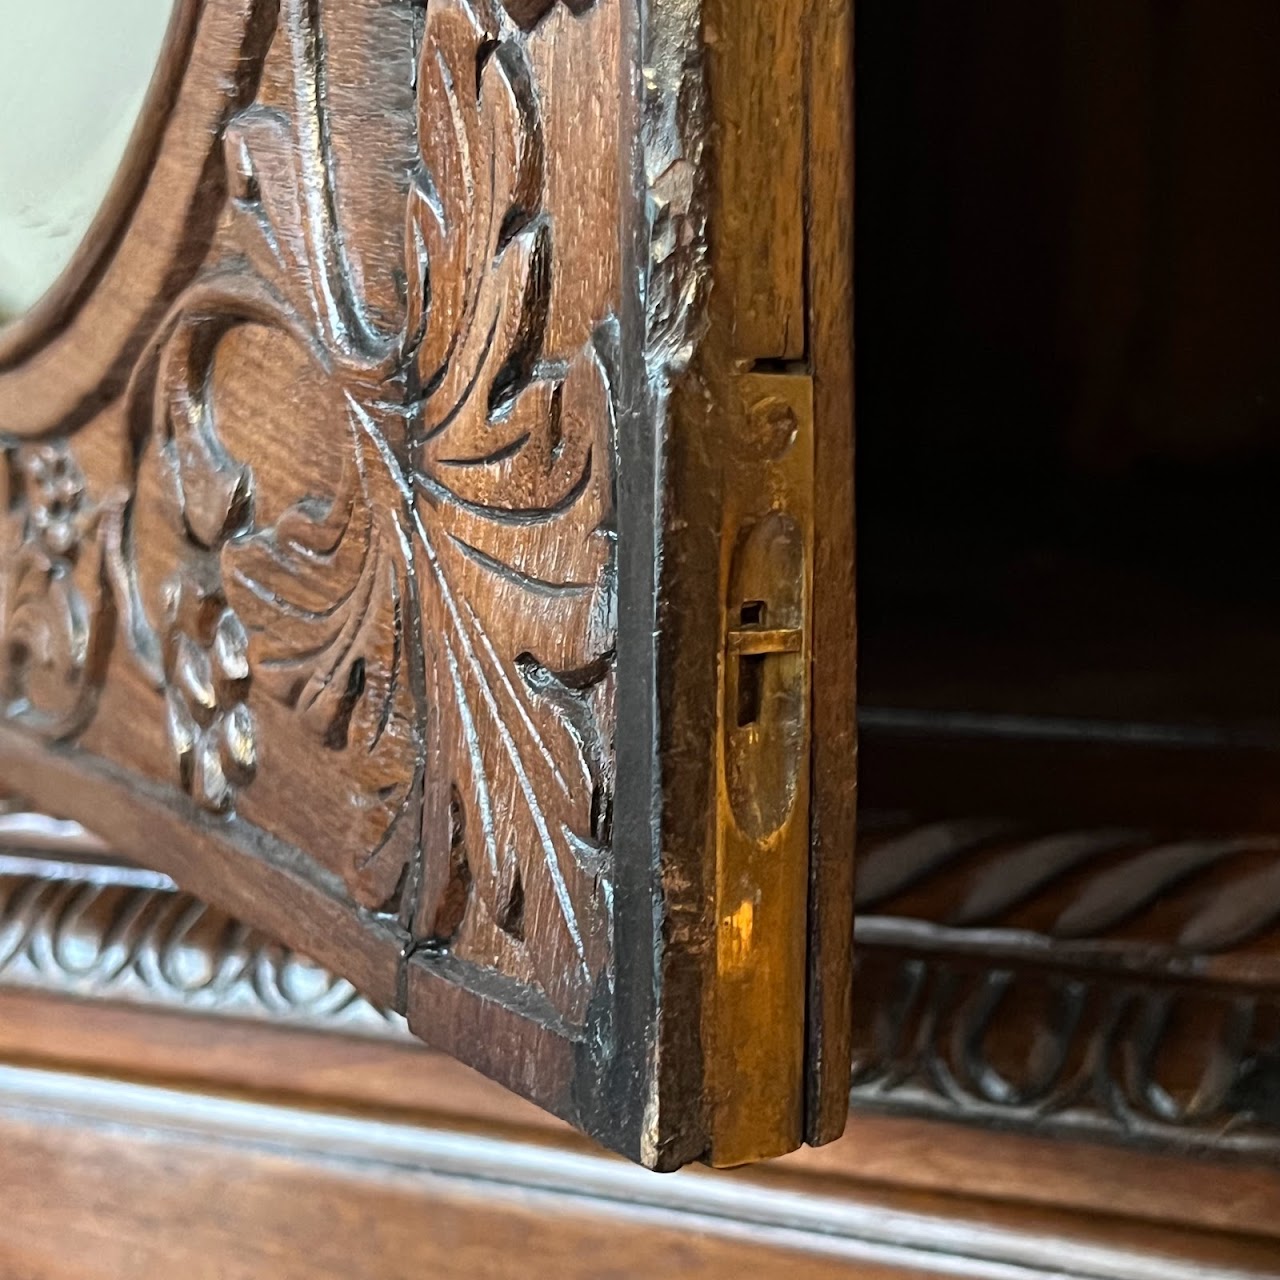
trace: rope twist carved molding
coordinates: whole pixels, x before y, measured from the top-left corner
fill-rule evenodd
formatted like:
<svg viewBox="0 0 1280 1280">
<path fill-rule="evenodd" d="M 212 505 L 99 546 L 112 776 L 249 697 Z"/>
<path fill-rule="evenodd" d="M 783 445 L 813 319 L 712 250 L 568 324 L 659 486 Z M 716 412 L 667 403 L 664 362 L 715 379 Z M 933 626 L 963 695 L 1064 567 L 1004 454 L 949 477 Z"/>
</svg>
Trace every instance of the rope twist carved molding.
<svg viewBox="0 0 1280 1280">
<path fill-rule="evenodd" d="M 404 33 L 404 122 L 386 121 L 412 149 L 402 157 L 382 138 L 373 149 L 402 192 L 398 256 L 372 231 L 370 245 L 353 242 L 342 175 L 356 135 L 336 133 L 329 63 L 353 55 L 310 0 L 260 4 L 251 24 L 263 31 L 251 101 L 230 112 L 219 138 L 224 202 L 211 250 L 157 327 L 120 404 L 129 439 L 105 468 L 99 431 L 42 444 L 7 443 L 0 585 L 0 687 L 5 715 L 55 740 L 85 735 L 113 665 L 128 660 L 162 699 L 170 780 L 207 811 L 254 820 L 301 779 L 282 742 L 304 740 L 318 773 L 341 781 L 321 858 L 358 904 L 397 924 L 412 951 L 447 950 L 527 986 L 564 1027 L 581 1027 L 598 988 L 611 984 L 611 826 L 615 605 L 613 320 L 606 304 L 574 334 L 557 297 L 557 212 L 549 205 L 543 90 L 528 42 L 556 13 L 575 24 L 598 10 L 593 0 L 434 0 L 377 10 L 385 40 Z M 322 415 L 298 442 L 280 438 L 292 406 L 268 411 L 272 432 L 236 426 L 247 400 L 269 403 L 305 393 Z M 297 387 L 240 383 L 264 349 L 298 372 Z M 376 254 L 397 259 L 398 304 L 367 266 Z"/>
<path fill-rule="evenodd" d="M 973 819 L 923 823 L 871 813 L 863 823 L 864 848 L 860 856 L 857 896 L 859 913 L 887 918 L 925 919 L 942 928 L 1002 934 L 1013 946 L 1019 937 L 1043 937 L 1102 956 L 1121 945 L 1149 944 L 1152 969 L 1176 957 L 1226 954 L 1274 934 L 1280 925 L 1280 839 L 1271 835 L 1168 837 L 1126 829 L 1033 830 L 1002 820 Z M 1280 977 L 1280 965 L 1268 971 L 1272 981 Z"/>
<path fill-rule="evenodd" d="M 1274 950 L 1280 918 L 1280 842 L 1271 836 L 1156 839 L 1142 832 L 1109 830 L 1029 832 L 1012 823 L 979 819 L 929 823 L 869 814 L 859 863 L 859 990 L 872 995 L 856 1037 L 853 1098 L 859 1106 L 1158 1145 L 1280 1156 L 1280 970 Z"/>
</svg>

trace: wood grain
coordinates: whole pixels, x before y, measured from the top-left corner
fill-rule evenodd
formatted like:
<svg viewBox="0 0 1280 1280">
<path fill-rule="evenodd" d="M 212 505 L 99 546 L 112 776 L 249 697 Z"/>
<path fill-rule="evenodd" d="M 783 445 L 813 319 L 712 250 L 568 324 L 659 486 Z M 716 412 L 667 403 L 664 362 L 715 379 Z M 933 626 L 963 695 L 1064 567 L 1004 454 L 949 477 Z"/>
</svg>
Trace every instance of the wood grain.
<svg viewBox="0 0 1280 1280">
<path fill-rule="evenodd" d="M 1280 1118 L 1271 1099 L 1275 1075 L 1280 912 L 1270 891 L 1280 858 L 1275 839 L 1239 836 L 1162 838 L 1124 829 L 1033 830 L 1019 821 L 979 819 L 911 823 L 870 814 L 865 817 L 858 933 L 863 993 L 854 1026 L 852 1106 L 898 1116 L 921 1115 L 1036 1134 L 1103 1140 L 1145 1150 L 1264 1161 L 1280 1154 Z M 44 833 L 45 851 L 0 856 L 0 988 L 259 1023 L 406 1043 L 404 1020 L 361 1000 L 349 984 L 147 871 L 112 864 L 73 831 L 11 812 L 0 829 L 27 841 Z M 31 1034 L 72 1054 L 51 1012 Z M 377 1062 L 372 1046 L 343 1053 Z M 202 1061 L 183 1069 L 196 1074 L 216 1069 Z M 430 1108 L 429 1092 L 411 1096 Z"/>
<path fill-rule="evenodd" d="M 407 1120 L 441 1128 L 501 1135 L 523 1143 L 554 1142 L 579 1152 L 591 1146 L 566 1126 L 443 1055 L 433 1054 L 411 1040 L 399 1043 L 346 1034 L 321 1034 L 273 1022 L 256 1022 L 143 1008 L 0 990 L 0 1057 L 10 1063 L 124 1079 L 143 1079 L 189 1092 L 289 1098 L 300 1106 Z M 976 1128 L 948 1121 L 871 1113 L 855 1106 L 845 1138 L 821 1150 L 797 1152 L 763 1169 L 760 1174 L 801 1192 L 859 1194 L 860 1187 L 895 1186 L 954 1198 L 958 1213 L 1004 1203 L 1248 1236 L 1275 1236 L 1280 1180 L 1273 1163 L 1125 1149 L 1111 1143 Z M 1205 1177 L 1212 1177 L 1215 1194 L 1204 1195 Z"/>
<path fill-rule="evenodd" d="M 743 360 L 802 361 L 807 356 L 809 327 L 806 311 L 806 246 L 812 234 L 806 222 L 811 205 L 808 162 L 805 148 L 808 39 L 814 32 L 816 8 L 807 0 L 782 0 L 765 6 L 727 2 L 708 4 L 705 17 L 711 91 L 715 95 L 720 184 L 729 197 L 720 208 L 712 230 L 726 258 L 725 274 L 731 283 L 732 349 Z M 840 58 L 842 45 L 837 37 L 828 51 Z M 839 33 L 826 32 L 823 44 Z M 739 199 L 747 191 L 757 198 Z"/>
<path fill-rule="evenodd" d="M 809 220 L 807 7 L 764 13 L 719 63 L 714 25 L 700 1 L 648 8 L 628 0 L 278 0 L 180 10 L 147 120 L 118 189 L 56 306 L 6 334 L 0 361 L 0 771 L 43 810 L 80 821 L 134 858 L 318 958 L 434 1045 L 461 1056 L 616 1148 L 657 1167 L 706 1155 L 716 1123 L 703 1086 L 714 1054 L 726 1096 L 771 1087 L 784 1040 L 792 1067 L 762 1151 L 788 1150 L 803 1140 L 804 1063 L 842 1030 L 849 936 L 817 930 L 833 992 L 805 1045 L 810 804 L 798 790 L 787 895 L 771 894 L 761 938 L 795 957 L 789 998 L 777 1003 L 774 1053 L 743 1004 L 714 1041 L 701 1034 L 723 976 L 707 965 L 703 939 L 715 925 L 715 833 L 685 819 L 716 804 L 715 756 L 686 735 L 685 711 L 715 726 L 723 617 L 713 575 L 742 530 L 672 521 L 749 434 L 731 385 L 738 356 L 805 356 L 806 243 L 839 223 L 839 191 Z M 715 446 L 697 466 L 680 461 L 673 401 L 694 363 L 723 400 Z M 714 284 L 743 290 L 770 349 L 739 343 Z M 831 238 L 821 261 L 848 267 L 848 245 Z M 847 450 L 847 423 L 831 417 L 836 450 Z M 760 165 L 767 152 L 784 165 L 779 184 Z M 739 1064 L 733 1038 L 760 1046 Z"/>
<path fill-rule="evenodd" d="M 943 1198 L 863 1189 L 844 1196 L 814 1187 L 801 1195 L 778 1181 L 691 1174 L 656 1181 L 615 1161 L 406 1124 L 292 1109 L 259 1101 L 191 1098 L 171 1091 L 0 1067 L 0 1126 L 7 1157 L 1 1185 L 12 1210 L 0 1232 L 0 1259 L 24 1276 L 170 1274 L 175 1263 L 194 1276 L 410 1276 L 427 1269 L 445 1276 L 526 1274 L 530 1256 L 571 1276 L 646 1275 L 672 1267 L 694 1276 L 726 1276 L 761 1266 L 814 1277 L 856 1276 L 868 1280 L 969 1276 L 1072 1276 L 1127 1280 L 1155 1273 L 1167 1280 L 1188 1280 L 1209 1273 L 1232 1279 L 1272 1275 L 1273 1245 L 1182 1230 L 1161 1230 L 990 1207 L 967 1218 Z"/>
</svg>

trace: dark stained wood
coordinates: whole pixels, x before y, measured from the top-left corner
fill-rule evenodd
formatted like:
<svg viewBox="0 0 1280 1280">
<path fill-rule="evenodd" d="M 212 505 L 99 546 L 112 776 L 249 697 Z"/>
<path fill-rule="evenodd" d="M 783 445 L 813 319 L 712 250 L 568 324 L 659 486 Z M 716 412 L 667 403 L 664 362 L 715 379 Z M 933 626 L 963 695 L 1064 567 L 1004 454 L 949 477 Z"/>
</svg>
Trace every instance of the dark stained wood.
<svg viewBox="0 0 1280 1280">
<path fill-rule="evenodd" d="M 1277 481 L 1275 336 L 1280 318 L 1280 254 L 1270 230 L 1280 212 L 1280 181 L 1268 159 L 1280 107 L 1267 53 L 1280 32 L 1274 5 L 1248 0 L 1224 9 L 1203 2 L 1027 6 L 1001 0 L 982 6 L 870 2 L 860 9 L 858 261 L 861 693 L 865 708 L 977 715 L 1033 752 L 1044 719 L 1110 724 L 1116 740 L 1152 729 L 1274 746 L 1280 616 L 1272 571 L 1279 545 L 1270 512 Z M 1235 792 L 1264 812 L 1271 806 L 1270 763 L 1255 756 Z M 1209 829 L 1274 821 L 1236 804 L 1230 814 L 1206 809 L 1197 820 Z M 1021 767 L 1018 746 L 997 766 L 984 745 L 971 781 Z M 1107 771 L 1091 769 L 1075 790 L 1090 804 Z M 952 771 L 922 758 L 918 769 L 946 788 Z M 1136 767 L 1133 786 L 1148 789 L 1148 770 Z M 1196 784 L 1171 751 L 1169 768 Z"/>
<path fill-rule="evenodd" d="M 848 191 L 810 169 L 849 171 L 847 6 L 801 0 L 787 12 L 693 0 L 653 7 L 626 0 L 279 0 L 179 8 L 145 121 L 109 206 L 51 301 L 0 337 L 0 780 L 43 811 L 78 820 L 131 857 L 312 955 L 442 1047 L 645 1165 L 740 1161 L 835 1136 L 847 1057 L 850 879 L 830 850 L 852 834 L 847 780 L 809 790 L 811 705 L 836 751 L 849 747 L 848 572 L 815 589 L 814 553 L 850 567 L 848 366 Z M 774 665 L 793 676 L 779 731 L 733 765 L 741 796 L 776 777 L 774 819 L 756 831 L 740 807 L 716 826 L 725 786 L 726 567 L 752 522 L 798 529 L 793 640 Z M 757 921 L 736 990 L 713 954 L 730 881 Z M 764 361 L 804 421 L 778 435 L 767 385 L 741 380 L 741 359 Z M 707 435 L 694 439 L 683 407 L 706 395 Z M 831 54 L 832 77 L 813 73 L 811 39 Z M 757 1004 L 753 977 L 778 972 L 777 990 Z M 817 299 L 806 269 L 842 281 Z M 831 478 L 813 481 L 815 433 Z M 741 199 L 747 190 L 776 192 L 774 207 Z M 719 501 L 733 485 L 755 504 Z"/>
<path fill-rule="evenodd" d="M 811 234 L 807 252 L 809 321 L 816 423 L 814 468 L 821 487 L 815 502 L 814 576 L 817 589 L 813 639 L 815 670 L 812 765 L 813 808 L 809 906 L 811 938 L 808 1010 L 806 1141 L 816 1144 L 838 1137 L 844 1125 L 851 1053 L 843 1032 L 852 1026 L 852 957 L 842 943 L 852 929 L 854 863 L 852 849 L 857 803 L 857 769 L 848 765 L 857 759 L 854 486 L 854 434 L 830 429 L 854 405 L 853 279 L 846 265 L 853 240 L 854 132 L 852 6 L 844 0 L 831 0 L 813 7 L 807 64 L 826 69 L 810 78 L 808 132 Z M 846 193 L 832 201 L 828 192 Z"/>
<path fill-rule="evenodd" d="M 1280 188 L 1268 156 L 1280 110 L 1267 56 L 1278 14 L 1269 4 L 977 5 L 869 2 L 859 6 L 858 240 L 860 778 L 864 824 L 858 894 L 859 980 L 882 993 L 878 1018 L 855 1029 L 855 1095 L 867 1105 L 1047 1133 L 1097 1133 L 1136 1146 L 1239 1154 L 1273 1149 L 1278 1095 L 1275 955 L 1279 624 L 1273 567 L 1280 549 L 1271 509 L 1277 481 L 1274 402 L 1280 258 L 1271 232 Z"/>
<path fill-rule="evenodd" d="M 1009 1124 L 1045 1133 L 1106 1135 L 1136 1146 L 1266 1158 L 1276 1152 L 1280 970 L 1278 960 L 1280 846 L 1275 837 L 1161 833 L 1118 827 L 1049 827 L 1015 819 L 963 819 L 910 823 L 864 817 L 858 928 L 861 977 L 884 997 L 876 1018 L 857 1026 L 853 1094 L 867 1106 Z"/>
</svg>

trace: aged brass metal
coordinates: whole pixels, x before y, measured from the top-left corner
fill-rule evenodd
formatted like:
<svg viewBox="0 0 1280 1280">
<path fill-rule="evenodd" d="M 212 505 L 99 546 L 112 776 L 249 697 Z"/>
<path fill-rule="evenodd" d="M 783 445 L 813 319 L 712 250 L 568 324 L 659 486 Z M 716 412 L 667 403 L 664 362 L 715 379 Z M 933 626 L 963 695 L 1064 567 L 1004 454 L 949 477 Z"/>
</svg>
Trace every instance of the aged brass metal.
<svg viewBox="0 0 1280 1280">
<path fill-rule="evenodd" d="M 807 894 L 808 890 L 812 571 L 813 567 L 813 386 L 806 375 L 751 373 L 737 378 L 741 413 L 739 447 L 726 451 L 721 559 L 722 625 L 716 874 L 716 992 L 707 1032 L 711 1047 L 711 1164 L 729 1166 L 778 1154 L 796 1147 L 803 1129 Z"/>
</svg>

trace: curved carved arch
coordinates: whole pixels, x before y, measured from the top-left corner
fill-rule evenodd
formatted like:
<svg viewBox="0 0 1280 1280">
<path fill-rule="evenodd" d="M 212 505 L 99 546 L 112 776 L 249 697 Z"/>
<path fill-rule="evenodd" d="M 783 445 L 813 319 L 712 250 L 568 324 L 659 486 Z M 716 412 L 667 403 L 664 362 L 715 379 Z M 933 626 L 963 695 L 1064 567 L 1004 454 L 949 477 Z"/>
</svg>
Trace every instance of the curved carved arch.
<svg viewBox="0 0 1280 1280">
<path fill-rule="evenodd" d="M 91 229 L 58 282 L 30 312 L 0 329 L 0 433 L 26 438 L 76 430 L 92 421 L 122 390 L 156 323 L 156 301 L 169 295 L 196 271 L 216 229 L 219 197 L 211 188 L 209 163 L 218 148 L 219 126 L 228 113 L 254 96 L 279 0 L 231 0 L 226 4 L 203 5 L 197 0 L 177 0 L 161 58 L 123 165 Z"/>
</svg>

